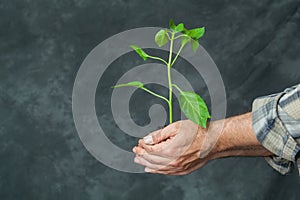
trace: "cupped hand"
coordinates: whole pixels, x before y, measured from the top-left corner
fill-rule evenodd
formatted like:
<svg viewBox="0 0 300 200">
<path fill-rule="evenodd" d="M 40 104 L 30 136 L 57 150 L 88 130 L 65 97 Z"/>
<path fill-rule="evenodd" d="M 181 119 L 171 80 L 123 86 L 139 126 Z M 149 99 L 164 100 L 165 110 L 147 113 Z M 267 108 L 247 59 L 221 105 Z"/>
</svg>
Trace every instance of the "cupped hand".
<svg viewBox="0 0 300 200">
<path fill-rule="evenodd" d="M 145 166 L 145 172 L 174 175 L 184 175 L 202 167 L 213 157 L 213 153 L 211 145 L 205 138 L 207 130 L 200 127 L 191 121 L 189 119 L 175 122 L 164 128 L 151 133 L 142 139 L 139 140 L 139 144 L 133 148 L 133 151 L 136 155 L 134 162 L 141 165 Z M 205 156 L 200 157 L 200 153 Z M 204 140 L 206 144 L 204 145 Z"/>
</svg>

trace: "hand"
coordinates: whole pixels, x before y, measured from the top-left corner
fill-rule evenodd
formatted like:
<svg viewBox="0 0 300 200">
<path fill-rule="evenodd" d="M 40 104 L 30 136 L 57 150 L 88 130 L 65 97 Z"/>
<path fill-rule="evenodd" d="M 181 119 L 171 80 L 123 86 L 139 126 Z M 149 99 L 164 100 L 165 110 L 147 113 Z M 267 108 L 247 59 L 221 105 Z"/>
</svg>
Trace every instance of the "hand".
<svg viewBox="0 0 300 200">
<path fill-rule="evenodd" d="M 212 148 L 209 144 L 202 146 L 207 130 L 200 127 L 191 121 L 189 120 L 183 120 L 171 124 L 164 128 L 151 133 L 142 140 L 139 140 L 139 145 L 133 148 L 133 152 L 136 153 L 135 162 L 145 166 L 145 171 L 147 172 L 164 174 L 175 175 L 184 175 L 202 167 L 212 158 L 213 153 Z M 200 158 L 200 152 L 205 155 Z"/>
</svg>

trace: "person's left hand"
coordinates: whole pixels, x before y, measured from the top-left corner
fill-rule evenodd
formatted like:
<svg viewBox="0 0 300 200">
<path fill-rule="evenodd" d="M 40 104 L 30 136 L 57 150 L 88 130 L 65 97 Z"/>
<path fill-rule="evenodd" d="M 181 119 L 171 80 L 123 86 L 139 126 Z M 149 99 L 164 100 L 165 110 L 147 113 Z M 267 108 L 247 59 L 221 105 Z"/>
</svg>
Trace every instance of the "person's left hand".
<svg viewBox="0 0 300 200">
<path fill-rule="evenodd" d="M 135 162 L 146 167 L 145 172 L 175 175 L 185 175 L 203 166 L 211 159 L 213 154 L 210 150 L 212 149 L 210 144 L 202 145 L 207 130 L 200 127 L 189 120 L 183 120 L 171 124 L 164 128 L 151 133 L 143 139 L 139 140 L 139 144 L 133 148 L 133 152 L 136 153 Z M 200 153 L 205 155 L 200 158 Z"/>
</svg>

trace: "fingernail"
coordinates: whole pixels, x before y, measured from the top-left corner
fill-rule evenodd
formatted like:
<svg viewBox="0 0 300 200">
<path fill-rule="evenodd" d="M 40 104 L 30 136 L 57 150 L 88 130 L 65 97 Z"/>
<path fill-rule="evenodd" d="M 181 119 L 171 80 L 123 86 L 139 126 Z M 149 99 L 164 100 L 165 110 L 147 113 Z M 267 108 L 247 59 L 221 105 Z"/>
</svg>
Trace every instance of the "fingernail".
<svg viewBox="0 0 300 200">
<path fill-rule="evenodd" d="M 143 139 L 144 143 L 149 144 L 153 144 L 154 143 L 153 140 L 152 135 L 147 135 L 149 136 L 145 136 Z"/>
<path fill-rule="evenodd" d="M 145 171 L 146 172 L 150 172 L 151 170 L 149 168 L 145 168 L 144 172 Z"/>
</svg>

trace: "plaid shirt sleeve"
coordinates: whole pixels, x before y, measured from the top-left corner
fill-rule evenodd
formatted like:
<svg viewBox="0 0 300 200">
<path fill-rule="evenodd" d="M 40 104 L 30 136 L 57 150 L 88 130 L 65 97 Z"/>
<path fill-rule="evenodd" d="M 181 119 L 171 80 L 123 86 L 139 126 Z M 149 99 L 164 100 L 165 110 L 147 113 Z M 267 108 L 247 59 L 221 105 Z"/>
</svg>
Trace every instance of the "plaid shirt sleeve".
<svg viewBox="0 0 300 200">
<path fill-rule="evenodd" d="M 293 87 L 285 89 L 283 92 L 262 97 L 256 98 L 253 103 L 252 108 L 252 125 L 257 138 L 264 147 L 275 154 L 274 156 L 264 157 L 268 164 L 280 173 L 284 175 L 290 173 L 294 165 L 298 165 L 299 176 L 300 174 L 300 157 L 299 159 L 300 151 L 300 84 Z"/>
</svg>

